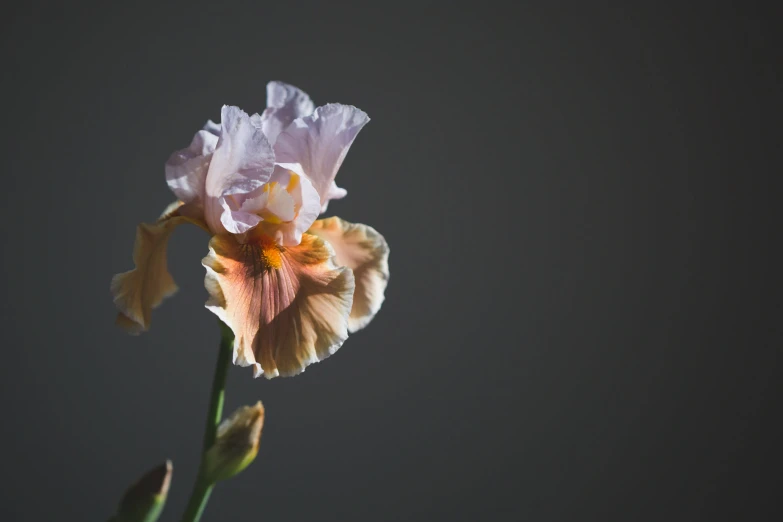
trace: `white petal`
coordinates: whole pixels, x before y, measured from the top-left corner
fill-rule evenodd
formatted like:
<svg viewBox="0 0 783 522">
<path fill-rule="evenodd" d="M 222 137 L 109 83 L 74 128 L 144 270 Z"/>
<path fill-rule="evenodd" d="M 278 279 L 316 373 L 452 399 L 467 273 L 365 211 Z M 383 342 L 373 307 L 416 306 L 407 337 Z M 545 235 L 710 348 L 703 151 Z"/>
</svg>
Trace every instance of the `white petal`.
<svg viewBox="0 0 783 522">
<path fill-rule="evenodd" d="M 277 229 L 281 235 L 281 246 L 295 246 L 301 242 L 302 236 L 317 218 L 320 212 L 320 197 L 308 179 L 303 175 L 301 167 L 297 164 L 286 164 L 286 168 L 279 164 L 273 173 L 272 180 L 287 188 L 293 199 L 296 211 L 296 215 L 292 221 L 280 224 Z M 277 235 L 265 224 L 264 226 L 273 237 Z"/>
<path fill-rule="evenodd" d="M 212 155 L 218 141 L 217 136 L 203 130 L 196 133 L 189 147 L 175 152 L 169 158 L 165 166 L 166 179 L 169 187 L 178 199 L 186 203 L 203 203 L 206 177 Z"/>
<path fill-rule="evenodd" d="M 278 223 L 282 221 L 290 221 L 294 219 L 295 215 L 295 202 L 293 196 L 286 191 L 286 185 L 282 185 L 276 181 L 274 173 L 270 182 L 253 192 L 254 193 L 242 200 L 241 211 L 250 212 L 262 216 L 265 220 Z"/>
<path fill-rule="evenodd" d="M 221 123 L 216 123 L 210 119 L 205 124 L 202 129 L 218 137 L 220 136 L 221 132 Z"/>
<path fill-rule="evenodd" d="M 295 216 L 295 203 L 293 197 L 286 191 L 285 187 L 275 183 L 267 193 L 266 211 L 272 214 L 281 221 L 292 221 Z"/>
<path fill-rule="evenodd" d="M 290 120 L 300 117 L 309 116 L 314 110 L 314 105 L 308 94 L 297 87 L 280 81 L 272 81 L 267 84 L 267 108 L 278 108 L 276 109 L 290 108 L 296 115 Z"/>
<path fill-rule="evenodd" d="M 341 165 L 357 134 L 369 120 L 368 115 L 356 107 L 338 104 L 329 104 L 316 109 L 311 116 L 296 119 L 287 129 L 278 136 L 274 149 L 277 161 L 281 163 L 300 163 L 321 197 L 322 205 L 328 201 L 331 193 L 330 188 Z"/>
<path fill-rule="evenodd" d="M 282 246 L 295 246 L 299 244 L 303 234 L 318 217 L 320 209 L 320 197 L 304 174 L 299 164 L 277 164 L 269 183 L 242 199 L 237 196 L 236 201 L 242 201 L 239 210 L 261 216 L 263 232 L 273 238 Z"/>
<path fill-rule="evenodd" d="M 210 164 L 206 180 L 205 215 L 206 221 L 213 233 L 221 233 L 226 229 L 221 221 L 221 215 L 224 211 L 221 199 L 226 196 L 248 194 L 268 181 L 274 168 L 274 154 L 262 131 L 251 123 L 250 117 L 243 111 L 235 107 L 224 106 L 222 112 L 222 132 Z"/>
<path fill-rule="evenodd" d="M 340 199 L 344 198 L 347 194 L 347 190 L 342 188 L 338 187 L 333 180 L 327 191 L 326 201 L 322 204 L 321 209 L 321 213 L 326 212 L 328 207 L 329 201 L 335 199 Z"/>
<path fill-rule="evenodd" d="M 308 116 L 313 113 L 314 105 L 309 96 L 296 87 L 282 82 L 272 81 L 267 84 L 267 108 L 263 113 L 260 119 L 262 128 L 270 143 L 274 144 L 279 134 L 284 130 L 297 118 Z"/>
<path fill-rule="evenodd" d="M 223 211 L 220 217 L 222 224 L 228 232 L 235 234 L 241 234 L 245 233 L 256 226 L 261 222 L 261 218 L 255 214 L 241 209 L 231 208 L 236 206 L 229 203 L 231 196 L 225 198 L 221 198 L 220 200 Z"/>
</svg>

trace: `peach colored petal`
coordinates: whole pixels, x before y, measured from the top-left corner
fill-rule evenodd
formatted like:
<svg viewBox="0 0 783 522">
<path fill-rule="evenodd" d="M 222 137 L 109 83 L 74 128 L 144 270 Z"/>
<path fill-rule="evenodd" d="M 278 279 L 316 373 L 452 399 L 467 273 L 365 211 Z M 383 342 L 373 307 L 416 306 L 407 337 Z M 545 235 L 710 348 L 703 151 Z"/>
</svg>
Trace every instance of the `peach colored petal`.
<svg viewBox="0 0 783 522">
<path fill-rule="evenodd" d="M 184 205 L 180 202 L 175 202 L 166 209 L 155 224 L 138 224 L 133 256 L 135 266 L 133 270 L 115 275 L 112 279 L 111 290 L 115 304 L 119 310 L 116 323 L 130 333 L 136 334 L 149 329 L 152 309 L 156 307 L 167 297 L 176 292 L 177 286 L 167 268 L 166 252 L 168 239 L 174 228 L 187 221 L 207 230 L 206 225 L 190 205 Z"/>
<path fill-rule="evenodd" d="M 273 239 L 255 229 L 248 234 L 244 243 L 239 243 L 234 235 L 215 235 L 210 242 L 210 253 L 202 260 L 206 270 L 205 285 L 210 295 L 206 306 L 231 328 L 235 335 L 234 363 L 243 366 L 253 366 L 256 377 L 262 373 L 268 378 L 296 375 L 304 370 L 309 364 L 323 360 L 337 350 L 348 336 L 347 321 L 354 289 L 354 279 L 351 269 L 336 267 L 332 259 L 334 253 L 324 240 L 305 233 L 299 246 L 283 247 L 276 244 Z"/>
<path fill-rule="evenodd" d="M 341 266 L 345 266 L 353 270 L 355 279 L 355 291 L 348 323 L 349 332 L 354 332 L 366 326 L 380 309 L 384 299 L 384 294 L 389 278 L 388 258 L 390 250 L 383 236 L 369 226 L 350 223 L 337 217 L 329 218 L 315 221 L 308 232 L 324 239 L 334 248 L 336 255 L 336 263 Z"/>
</svg>

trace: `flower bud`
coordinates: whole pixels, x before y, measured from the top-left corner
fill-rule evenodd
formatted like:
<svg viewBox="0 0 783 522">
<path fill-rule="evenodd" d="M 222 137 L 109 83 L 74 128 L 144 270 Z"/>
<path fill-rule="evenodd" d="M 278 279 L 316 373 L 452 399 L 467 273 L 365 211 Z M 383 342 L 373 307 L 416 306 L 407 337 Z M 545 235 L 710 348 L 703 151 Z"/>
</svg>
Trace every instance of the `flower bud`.
<svg viewBox="0 0 783 522">
<path fill-rule="evenodd" d="M 253 406 L 244 406 L 240 408 L 219 426 L 215 443 L 205 454 L 204 477 L 212 483 L 230 478 L 242 471 L 254 460 L 257 454 L 264 420 L 264 407 L 260 401 Z"/>
<path fill-rule="evenodd" d="M 173 467 L 171 461 L 167 460 L 166 462 L 150 470 L 128 489 L 120 501 L 118 511 L 111 522 L 155 522 L 159 517 L 163 509 L 169 489 Z"/>
</svg>

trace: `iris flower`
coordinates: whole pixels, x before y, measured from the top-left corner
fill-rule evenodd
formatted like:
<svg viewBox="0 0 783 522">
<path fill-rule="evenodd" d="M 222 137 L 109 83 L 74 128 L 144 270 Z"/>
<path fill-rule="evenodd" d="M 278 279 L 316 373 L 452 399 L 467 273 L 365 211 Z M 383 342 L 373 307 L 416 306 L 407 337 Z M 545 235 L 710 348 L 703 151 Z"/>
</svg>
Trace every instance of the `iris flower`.
<svg viewBox="0 0 783 522">
<path fill-rule="evenodd" d="M 381 307 L 388 278 L 388 246 L 383 237 L 370 226 L 349 223 L 336 217 L 317 220 L 332 199 L 344 198 L 346 191 L 335 184 L 335 177 L 354 139 L 370 118 L 362 111 L 350 105 L 330 104 L 315 108 L 309 96 L 297 87 L 274 81 L 267 85 L 267 107 L 262 114 L 249 115 L 235 106 L 223 106 L 219 125 L 211 121 L 195 134 L 190 146 L 172 154 L 165 166 L 167 184 L 179 200 L 169 206 L 155 223 L 138 225 L 133 256 L 135 269 L 113 276 L 111 290 L 119 311 L 117 322 L 133 334 L 149 330 L 152 309 L 178 289 L 167 268 L 166 252 L 168 237 L 177 226 L 190 222 L 210 233 L 209 254 L 201 260 L 206 270 L 205 285 L 210 297 L 205 305 L 235 333 L 233 363 L 254 368 L 254 377 L 291 376 L 336 352 L 350 333 L 365 327 Z"/>
</svg>

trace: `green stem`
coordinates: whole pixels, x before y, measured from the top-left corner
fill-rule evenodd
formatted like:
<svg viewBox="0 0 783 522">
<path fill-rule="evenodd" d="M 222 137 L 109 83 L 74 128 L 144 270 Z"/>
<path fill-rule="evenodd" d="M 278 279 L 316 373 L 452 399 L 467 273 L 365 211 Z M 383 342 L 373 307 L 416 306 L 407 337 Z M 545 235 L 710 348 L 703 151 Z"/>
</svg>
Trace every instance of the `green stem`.
<svg viewBox="0 0 783 522">
<path fill-rule="evenodd" d="M 215 441 L 218 426 L 221 420 L 225 394 L 225 386 L 227 370 L 232 356 L 234 336 L 232 330 L 220 321 L 221 333 L 221 343 L 213 380 L 209 409 L 206 421 L 204 437 L 202 458 L 195 484 L 183 518 L 181 522 L 198 522 L 205 508 L 214 485 L 203 476 L 204 468 L 204 454 L 211 448 Z"/>
</svg>

